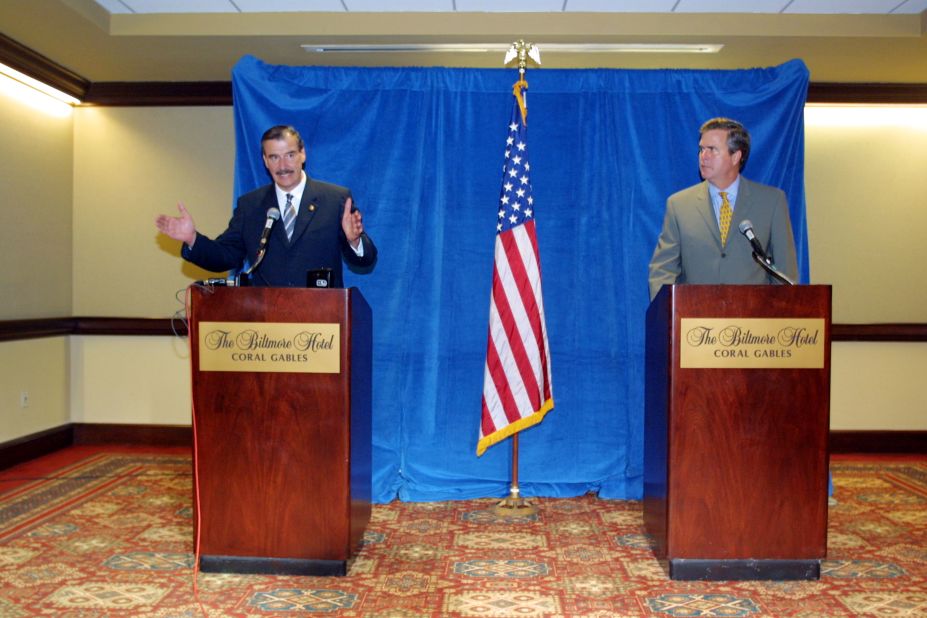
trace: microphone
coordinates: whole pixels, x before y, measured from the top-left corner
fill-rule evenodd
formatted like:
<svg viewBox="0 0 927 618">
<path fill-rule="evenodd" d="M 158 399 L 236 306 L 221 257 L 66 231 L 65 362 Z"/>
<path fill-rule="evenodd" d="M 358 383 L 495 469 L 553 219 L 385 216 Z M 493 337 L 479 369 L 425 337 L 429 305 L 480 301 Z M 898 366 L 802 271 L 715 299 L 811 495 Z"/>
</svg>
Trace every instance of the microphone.
<svg viewBox="0 0 927 618">
<path fill-rule="evenodd" d="M 265 246 L 269 237 L 274 222 L 280 218 L 281 214 L 278 208 L 272 207 L 267 210 L 265 223 L 259 243 L 259 251 L 263 249 Z"/>
<path fill-rule="evenodd" d="M 739 230 L 749 241 L 753 249 L 753 259 L 767 272 L 776 279 L 788 285 L 794 285 L 797 284 L 784 274 L 779 271 L 773 263 L 772 259 L 768 256 L 754 233 L 752 222 L 746 218 L 738 226 Z"/>
<path fill-rule="evenodd" d="M 255 260 L 247 270 L 241 274 L 248 276 L 256 269 L 263 259 L 266 249 L 266 245 L 274 223 L 280 218 L 280 211 L 277 207 L 272 207 L 267 210 L 265 223 L 260 240 Z"/>
<path fill-rule="evenodd" d="M 772 264 L 772 261 L 768 256 L 754 233 L 752 222 L 746 218 L 738 226 L 739 230 L 748 240 L 751 244 L 754 252 L 768 264 Z"/>
</svg>

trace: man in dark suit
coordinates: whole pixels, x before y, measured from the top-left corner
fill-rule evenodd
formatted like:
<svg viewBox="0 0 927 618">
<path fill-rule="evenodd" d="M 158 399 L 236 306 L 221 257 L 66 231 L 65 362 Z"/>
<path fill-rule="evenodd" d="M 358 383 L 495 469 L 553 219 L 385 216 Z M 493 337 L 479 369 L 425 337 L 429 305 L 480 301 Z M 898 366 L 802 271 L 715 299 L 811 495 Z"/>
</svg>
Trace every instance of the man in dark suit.
<svg viewBox="0 0 927 618">
<path fill-rule="evenodd" d="M 252 285 L 282 287 L 306 287 L 308 270 L 331 268 L 331 287 L 343 287 L 342 260 L 353 270 L 366 273 L 374 267 L 378 250 L 364 231 L 361 213 L 354 208 L 350 191 L 346 188 L 309 178 L 304 171 L 306 156 L 303 140 L 295 128 L 281 125 L 267 129 L 261 140 L 263 161 L 274 182 L 241 196 L 227 229 L 213 240 L 198 232 L 191 216 L 182 203 L 178 205 L 179 217 L 161 215 L 155 220 L 158 230 L 183 244 L 181 256 L 206 270 L 221 272 L 243 267 L 246 260 L 253 264 L 258 260 L 262 235 L 271 209 L 278 209 L 281 218 L 273 224 L 266 242 L 263 258 L 251 274 Z"/>
<path fill-rule="evenodd" d="M 699 154 L 699 167 L 703 182 L 671 195 L 667 201 L 664 223 L 649 266 L 649 283 L 651 300 L 663 286 L 678 283 L 711 284 L 764 284 L 777 281 L 752 259 L 752 245 L 738 230 L 741 221 L 749 220 L 757 238 L 780 272 L 792 280 L 797 280 L 797 259 L 786 197 L 780 189 L 751 181 L 741 175 L 750 153 L 750 135 L 740 123 L 726 118 L 713 118 L 700 127 Z"/>
</svg>

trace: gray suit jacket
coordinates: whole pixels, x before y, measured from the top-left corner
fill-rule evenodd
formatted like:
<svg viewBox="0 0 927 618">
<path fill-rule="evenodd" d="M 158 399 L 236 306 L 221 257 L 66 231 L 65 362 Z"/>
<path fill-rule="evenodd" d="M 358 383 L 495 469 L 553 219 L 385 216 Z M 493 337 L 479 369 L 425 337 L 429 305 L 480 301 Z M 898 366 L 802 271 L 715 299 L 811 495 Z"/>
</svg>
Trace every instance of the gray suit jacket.
<svg viewBox="0 0 927 618">
<path fill-rule="evenodd" d="M 741 176 L 739 188 L 729 234 L 725 246 L 721 246 L 719 226 L 713 210 L 706 181 L 673 194 L 667 199 L 664 223 L 649 266 L 649 283 L 651 300 L 662 286 L 678 283 L 709 284 L 764 284 L 777 282 L 753 260 L 751 244 L 737 228 L 745 218 L 751 221 L 757 238 L 780 271 L 793 280 L 797 279 L 797 259 L 786 197 L 779 189 L 751 181 Z"/>
</svg>

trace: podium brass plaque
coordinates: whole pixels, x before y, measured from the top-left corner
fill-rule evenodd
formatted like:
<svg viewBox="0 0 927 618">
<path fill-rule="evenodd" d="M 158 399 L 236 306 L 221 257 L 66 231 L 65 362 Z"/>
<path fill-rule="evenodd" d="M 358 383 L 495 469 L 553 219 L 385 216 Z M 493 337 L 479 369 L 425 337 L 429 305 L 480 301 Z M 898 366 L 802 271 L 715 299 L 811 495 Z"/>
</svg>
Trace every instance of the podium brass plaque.
<svg viewBox="0 0 927 618">
<path fill-rule="evenodd" d="M 198 335 L 199 343 L 199 371 L 319 373 L 340 373 L 340 323 L 277 323 L 255 322 L 200 322 Z"/>
<path fill-rule="evenodd" d="M 824 367 L 825 355 L 825 320 L 818 318 L 681 318 L 680 339 L 680 368 L 796 368 L 819 369 Z"/>
</svg>

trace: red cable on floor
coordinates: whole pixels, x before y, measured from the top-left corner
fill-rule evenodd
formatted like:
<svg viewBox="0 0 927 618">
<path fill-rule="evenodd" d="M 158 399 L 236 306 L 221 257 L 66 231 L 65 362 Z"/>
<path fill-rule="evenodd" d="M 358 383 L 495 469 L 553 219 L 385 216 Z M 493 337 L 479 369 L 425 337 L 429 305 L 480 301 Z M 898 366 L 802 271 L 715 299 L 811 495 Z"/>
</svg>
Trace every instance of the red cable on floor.
<svg viewBox="0 0 927 618">
<path fill-rule="evenodd" d="M 198 465 L 199 461 L 198 450 L 195 399 L 192 390 L 193 379 L 195 372 L 193 364 L 191 323 L 190 306 L 191 290 L 192 286 L 188 286 L 185 297 L 185 312 L 188 336 L 188 347 L 190 355 L 191 387 L 191 410 L 193 445 L 193 482 L 195 523 L 194 546 L 194 559 L 193 586 L 194 598 L 204 616 L 208 616 L 199 595 L 198 580 L 200 561 L 200 545 L 202 521 L 200 503 L 200 491 Z"/>
</svg>

